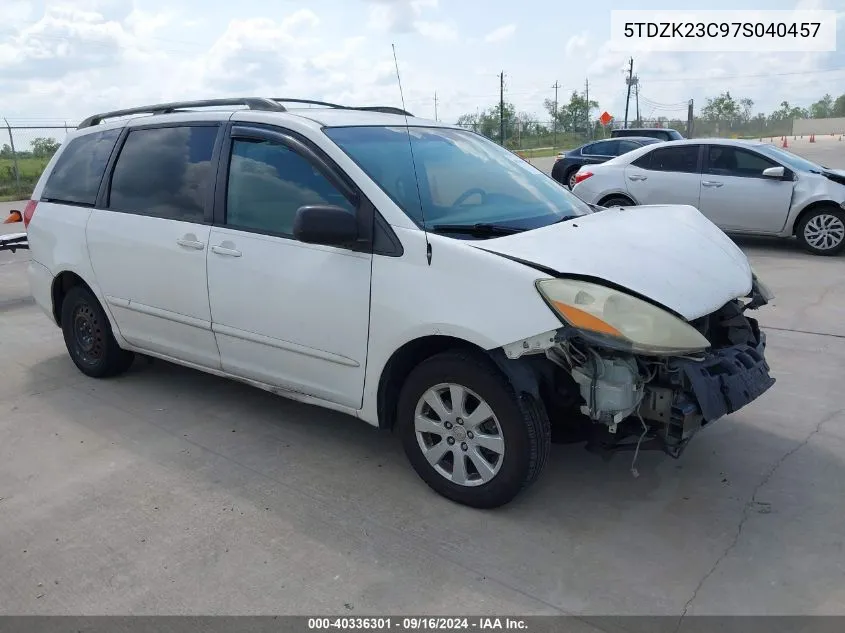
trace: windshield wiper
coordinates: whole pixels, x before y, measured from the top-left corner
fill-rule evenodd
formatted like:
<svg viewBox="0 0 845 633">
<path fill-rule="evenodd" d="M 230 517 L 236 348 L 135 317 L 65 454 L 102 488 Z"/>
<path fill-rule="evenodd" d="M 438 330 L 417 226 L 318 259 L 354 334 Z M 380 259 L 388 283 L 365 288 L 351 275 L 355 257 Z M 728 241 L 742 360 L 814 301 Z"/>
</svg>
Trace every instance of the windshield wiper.
<svg viewBox="0 0 845 633">
<path fill-rule="evenodd" d="M 428 228 L 435 233 L 463 233 L 478 236 L 500 236 L 516 234 L 524 231 L 525 229 L 511 227 L 488 223 L 477 223 L 473 224 L 437 224 Z"/>
</svg>

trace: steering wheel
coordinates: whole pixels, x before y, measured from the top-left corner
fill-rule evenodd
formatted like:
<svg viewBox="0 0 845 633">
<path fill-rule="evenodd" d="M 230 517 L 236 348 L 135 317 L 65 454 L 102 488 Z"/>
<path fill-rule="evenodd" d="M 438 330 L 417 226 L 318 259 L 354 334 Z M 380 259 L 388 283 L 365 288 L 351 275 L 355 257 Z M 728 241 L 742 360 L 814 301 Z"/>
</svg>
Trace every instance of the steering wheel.
<svg viewBox="0 0 845 633">
<path fill-rule="evenodd" d="M 485 191 L 479 188 L 471 188 L 462 193 L 454 202 L 452 206 L 460 206 L 469 198 L 474 195 L 478 194 L 481 198 L 481 204 L 486 203 L 487 195 Z"/>
</svg>

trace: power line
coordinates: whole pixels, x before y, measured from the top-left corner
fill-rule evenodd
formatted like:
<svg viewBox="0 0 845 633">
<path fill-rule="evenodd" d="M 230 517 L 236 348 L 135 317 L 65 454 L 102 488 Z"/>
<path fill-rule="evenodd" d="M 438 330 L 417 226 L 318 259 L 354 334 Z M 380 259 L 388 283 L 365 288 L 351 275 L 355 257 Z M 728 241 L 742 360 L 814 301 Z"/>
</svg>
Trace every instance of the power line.
<svg viewBox="0 0 845 633">
<path fill-rule="evenodd" d="M 728 75 L 716 77 L 709 77 L 700 79 L 697 81 L 719 81 L 727 79 L 767 78 L 772 77 L 788 76 L 809 75 L 833 72 L 845 71 L 845 67 L 840 67 L 836 68 L 821 69 L 802 71 L 774 73 Z M 690 76 L 666 77 L 661 78 L 658 74 L 654 78 L 647 76 L 648 82 L 653 83 L 686 82 L 691 82 Z"/>
</svg>

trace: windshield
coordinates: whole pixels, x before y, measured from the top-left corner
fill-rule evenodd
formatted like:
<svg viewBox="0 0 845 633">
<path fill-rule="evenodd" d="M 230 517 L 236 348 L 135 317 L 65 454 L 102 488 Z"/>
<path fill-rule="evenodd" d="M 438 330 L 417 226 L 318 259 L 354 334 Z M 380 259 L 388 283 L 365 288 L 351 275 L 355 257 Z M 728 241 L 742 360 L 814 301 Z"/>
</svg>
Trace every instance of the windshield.
<svg viewBox="0 0 845 633">
<path fill-rule="evenodd" d="M 788 151 L 767 144 L 755 145 L 755 149 L 761 153 L 770 157 L 787 165 L 791 168 L 799 171 L 822 172 L 825 168 Z"/>
<path fill-rule="evenodd" d="M 433 127 L 368 127 L 325 128 L 325 133 L 369 175 L 419 226 L 435 230 L 439 227 L 489 225 L 516 230 L 533 229 L 571 218 L 592 213 L 591 209 L 561 185 L 514 154 L 482 136 L 468 131 Z M 409 146 L 413 147 L 413 162 Z"/>
</svg>

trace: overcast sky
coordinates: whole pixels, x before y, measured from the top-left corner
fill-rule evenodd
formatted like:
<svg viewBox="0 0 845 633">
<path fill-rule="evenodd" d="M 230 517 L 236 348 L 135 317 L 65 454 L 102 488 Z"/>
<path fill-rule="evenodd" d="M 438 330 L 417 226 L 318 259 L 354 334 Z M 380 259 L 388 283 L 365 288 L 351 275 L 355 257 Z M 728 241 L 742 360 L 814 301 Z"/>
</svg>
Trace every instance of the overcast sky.
<svg viewBox="0 0 845 633">
<path fill-rule="evenodd" d="M 625 86 L 623 72 L 628 56 L 609 48 L 610 9 L 637 9 L 645 6 L 641 1 L 521 0 L 161 0 L 0 0 L 0 115 L 14 121 L 51 119 L 76 121 L 92 112 L 166 100 L 242 95 L 258 95 L 312 98 L 352 104 L 400 104 L 390 43 L 396 43 L 407 108 L 416 115 L 434 118 L 434 93 L 438 93 L 438 118 L 453 122 L 460 114 L 490 107 L 498 98 L 498 72 L 505 71 L 506 99 L 519 109 L 543 116 L 542 99 L 554 96 L 553 83 L 561 83 L 561 101 L 590 81 L 590 97 L 619 119 L 624 115 Z M 634 56 L 634 71 L 640 76 L 642 116 L 683 116 L 690 97 L 698 104 L 723 90 L 755 100 L 755 111 L 769 111 L 785 100 L 804 107 L 828 92 L 836 96 L 845 92 L 845 0 L 706 0 L 701 9 L 839 9 L 836 53 L 748 54 L 641 53 Z M 649 2 L 648 9 L 678 9 L 677 0 Z"/>
</svg>

